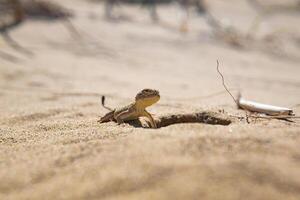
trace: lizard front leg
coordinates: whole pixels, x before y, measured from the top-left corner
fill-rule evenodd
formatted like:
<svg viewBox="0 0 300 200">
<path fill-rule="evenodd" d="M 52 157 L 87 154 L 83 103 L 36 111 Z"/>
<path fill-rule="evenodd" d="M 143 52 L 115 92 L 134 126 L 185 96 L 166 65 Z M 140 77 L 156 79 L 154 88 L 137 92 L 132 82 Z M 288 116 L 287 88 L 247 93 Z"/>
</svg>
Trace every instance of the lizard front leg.
<svg viewBox="0 0 300 200">
<path fill-rule="evenodd" d="M 150 120 L 151 127 L 153 128 L 157 128 L 157 125 L 151 114 L 145 110 L 143 110 L 145 111 L 141 114 L 146 117 Z"/>
<path fill-rule="evenodd" d="M 118 124 L 121 124 L 125 122 L 123 121 L 125 121 L 131 117 L 134 112 L 130 110 L 125 110 L 127 111 L 124 111 L 120 113 L 113 117 L 116 119 L 116 120 Z"/>
</svg>

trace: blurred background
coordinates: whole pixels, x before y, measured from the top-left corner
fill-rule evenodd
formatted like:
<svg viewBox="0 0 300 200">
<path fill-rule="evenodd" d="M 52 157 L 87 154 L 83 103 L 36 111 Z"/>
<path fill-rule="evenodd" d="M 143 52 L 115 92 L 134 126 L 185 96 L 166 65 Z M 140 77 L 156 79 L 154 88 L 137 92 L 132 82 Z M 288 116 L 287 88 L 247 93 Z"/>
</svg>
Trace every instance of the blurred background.
<svg viewBox="0 0 300 200">
<path fill-rule="evenodd" d="M 228 81 L 234 81 L 230 86 L 241 89 L 254 90 L 259 94 L 281 82 L 299 85 L 299 78 L 296 73 L 286 74 L 289 70 L 293 71 L 299 60 L 300 36 L 299 31 L 300 2 L 296 0 L 277 1 L 273 0 L 230 0 L 226 1 L 214 0 L 102 0 L 79 1 L 1 0 L 0 11 L 1 46 L 0 50 L 1 67 L 9 65 L 16 65 L 20 67 L 19 71 L 36 70 L 44 71 L 47 81 L 31 76 L 28 80 L 44 85 L 49 89 L 53 86 L 59 84 L 66 90 L 78 89 L 84 91 L 122 93 L 124 87 L 134 91 L 138 88 L 147 87 L 161 88 L 168 95 L 191 96 L 197 91 L 200 96 L 216 91 L 219 85 L 219 80 L 215 73 L 215 61 L 219 58 L 225 74 L 228 69 L 231 74 L 227 76 Z M 262 87 L 261 89 L 249 87 L 249 83 Z M 69 77 L 60 81 L 59 76 L 63 74 Z M 50 74 L 58 74 L 54 79 L 49 78 Z M 209 89 L 202 87 L 209 82 Z M 88 84 L 82 84 L 81 79 Z"/>
<path fill-rule="evenodd" d="M 215 61 L 219 59 L 230 86 L 235 88 L 246 89 L 249 94 L 259 96 L 268 89 L 276 86 L 275 93 L 282 86 L 287 95 L 294 94 L 295 86 L 299 87 L 299 78 L 293 70 L 298 69 L 300 41 L 299 29 L 300 3 L 296 0 L 279 1 L 275 0 L 155 0 L 86 0 L 43 1 L 33 0 L 1 0 L 0 9 L 0 19 L 1 39 L 0 54 L 3 84 L 8 84 L 11 78 L 7 82 L 4 78 L 14 76 L 6 74 L 6 66 L 15 65 L 7 71 L 17 68 L 22 75 L 17 77 L 17 82 L 29 74 L 24 71 L 33 70 L 28 80 L 49 89 L 60 85 L 60 89 L 69 91 L 76 90 L 91 92 L 118 93 L 123 95 L 128 92 L 123 92 L 125 87 L 134 93 L 138 88 L 149 87 L 160 88 L 166 94 L 176 97 L 192 97 L 196 90 L 201 97 L 222 90 L 215 72 Z M 288 89 L 279 83 L 285 83 L 289 85 Z M 36 71 L 40 71 L 38 77 L 34 76 Z M 255 94 L 250 92 L 255 90 Z"/>
</svg>

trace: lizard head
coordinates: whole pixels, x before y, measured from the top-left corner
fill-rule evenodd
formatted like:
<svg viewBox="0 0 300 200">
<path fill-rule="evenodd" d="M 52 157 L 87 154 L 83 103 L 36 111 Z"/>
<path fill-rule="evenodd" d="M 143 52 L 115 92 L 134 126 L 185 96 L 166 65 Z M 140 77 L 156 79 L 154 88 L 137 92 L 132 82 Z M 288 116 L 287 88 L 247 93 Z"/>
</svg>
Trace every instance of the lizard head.
<svg viewBox="0 0 300 200">
<path fill-rule="evenodd" d="M 158 101 L 159 101 L 160 98 L 159 91 L 152 89 L 144 89 L 138 93 L 135 98 L 135 99 L 137 103 L 146 107 L 150 106 Z"/>
</svg>

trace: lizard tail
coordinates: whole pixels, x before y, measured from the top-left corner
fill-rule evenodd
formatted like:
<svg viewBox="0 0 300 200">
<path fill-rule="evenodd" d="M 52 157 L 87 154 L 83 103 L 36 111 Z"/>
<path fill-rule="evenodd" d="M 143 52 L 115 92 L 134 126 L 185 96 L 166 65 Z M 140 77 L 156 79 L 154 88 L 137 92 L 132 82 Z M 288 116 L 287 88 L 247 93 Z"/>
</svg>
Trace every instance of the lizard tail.
<svg viewBox="0 0 300 200">
<path fill-rule="evenodd" d="M 109 113 L 108 113 L 104 116 L 100 118 L 101 119 L 97 121 L 100 123 L 103 123 L 111 121 L 115 120 L 114 119 L 114 110 L 106 106 L 105 105 L 105 96 L 102 96 L 101 101 L 102 106 L 110 111 Z"/>
<path fill-rule="evenodd" d="M 103 123 L 111 121 L 115 120 L 114 119 L 114 111 L 112 111 L 108 113 L 104 116 L 100 118 L 101 119 L 97 121 L 100 123 Z"/>
<path fill-rule="evenodd" d="M 112 111 L 114 110 L 106 106 L 105 105 L 105 96 L 102 96 L 101 101 L 102 106 L 108 110 L 111 111 Z"/>
</svg>

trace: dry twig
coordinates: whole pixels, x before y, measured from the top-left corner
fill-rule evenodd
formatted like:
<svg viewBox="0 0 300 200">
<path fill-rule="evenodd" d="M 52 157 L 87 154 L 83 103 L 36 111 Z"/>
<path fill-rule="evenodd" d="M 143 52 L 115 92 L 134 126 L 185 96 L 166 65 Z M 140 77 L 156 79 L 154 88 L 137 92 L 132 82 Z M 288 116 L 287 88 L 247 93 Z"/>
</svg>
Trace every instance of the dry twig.
<svg viewBox="0 0 300 200">
<path fill-rule="evenodd" d="M 223 74 L 220 72 L 219 67 L 219 62 L 217 59 L 217 71 L 220 75 L 222 79 L 222 82 L 223 86 L 228 93 L 232 98 L 237 105 L 238 105 L 238 102 L 231 93 L 227 87 L 225 83 L 225 80 Z"/>
<path fill-rule="evenodd" d="M 217 70 L 221 77 L 223 86 L 227 92 L 232 98 L 238 107 L 246 111 L 246 119 L 247 123 L 250 123 L 249 118 L 253 118 L 272 119 L 278 119 L 283 120 L 296 119 L 300 118 L 299 116 L 295 116 L 293 115 L 293 111 L 292 109 L 275 106 L 254 102 L 242 99 L 240 93 L 238 99 L 235 99 L 234 97 L 228 89 L 225 83 L 224 77 L 222 73 L 220 72 L 219 67 L 219 62 L 217 59 Z M 256 116 L 251 115 L 251 113 L 262 113 L 266 115 L 263 116 L 255 115 Z M 249 111 L 250 115 L 248 115 L 247 111 L 248 113 Z"/>
</svg>

